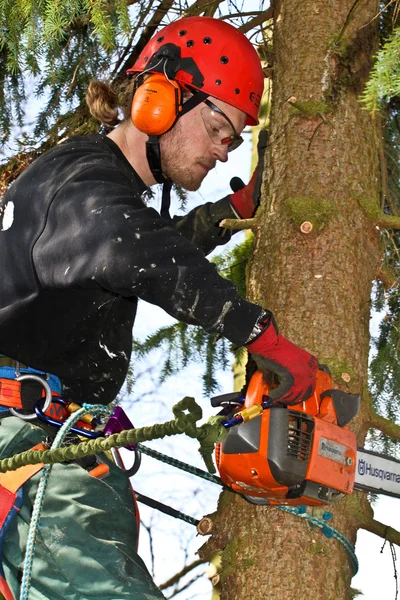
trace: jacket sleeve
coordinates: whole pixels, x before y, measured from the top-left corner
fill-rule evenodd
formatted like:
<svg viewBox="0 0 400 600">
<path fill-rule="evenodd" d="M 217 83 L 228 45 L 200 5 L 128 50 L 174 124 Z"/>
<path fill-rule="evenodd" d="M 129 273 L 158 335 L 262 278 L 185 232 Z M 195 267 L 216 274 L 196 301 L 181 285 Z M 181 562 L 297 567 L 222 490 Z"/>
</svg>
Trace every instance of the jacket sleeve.
<svg viewBox="0 0 400 600">
<path fill-rule="evenodd" d="M 173 222 L 177 230 L 207 255 L 211 252 L 219 245 L 225 244 L 232 238 L 232 232 L 218 226 L 221 220 L 229 218 L 233 219 L 237 218 L 231 207 L 229 196 L 224 198 L 213 203 L 209 202 L 197 207 L 190 211 L 187 215 L 174 217 Z"/>
<path fill-rule="evenodd" d="M 128 297 L 136 296 L 161 307 L 170 315 L 183 322 L 201 326 L 209 332 L 218 332 L 237 345 L 244 345 L 261 311 L 260 307 L 247 301 L 238 295 L 236 288 L 230 281 L 221 277 L 214 266 L 205 257 L 204 253 L 179 232 L 171 222 L 162 219 L 154 209 L 146 207 L 128 179 L 111 165 L 102 165 L 100 178 L 98 168 L 88 166 L 84 171 L 74 175 L 55 195 L 49 207 L 44 228 L 33 247 L 33 261 L 40 284 L 45 288 L 88 287 L 99 286 L 113 293 Z"/>
</svg>

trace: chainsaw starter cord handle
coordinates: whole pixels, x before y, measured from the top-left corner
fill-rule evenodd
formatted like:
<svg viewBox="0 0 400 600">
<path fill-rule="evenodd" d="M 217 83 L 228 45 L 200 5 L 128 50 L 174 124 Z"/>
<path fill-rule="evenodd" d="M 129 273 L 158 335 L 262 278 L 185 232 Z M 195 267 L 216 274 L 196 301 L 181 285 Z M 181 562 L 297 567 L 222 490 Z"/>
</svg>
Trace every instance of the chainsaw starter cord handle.
<svg viewBox="0 0 400 600">
<path fill-rule="evenodd" d="M 278 401 L 287 405 L 294 405 L 306 400 L 313 393 L 316 383 L 316 375 L 318 368 L 318 362 L 317 358 L 288 340 L 278 333 L 272 314 L 263 332 L 252 341 L 246 345 L 247 350 L 252 354 L 259 370 L 272 372 L 278 376 L 279 384 L 276 388 L 269 390 L 269 397 L 274 401 Z"/>
</svg>

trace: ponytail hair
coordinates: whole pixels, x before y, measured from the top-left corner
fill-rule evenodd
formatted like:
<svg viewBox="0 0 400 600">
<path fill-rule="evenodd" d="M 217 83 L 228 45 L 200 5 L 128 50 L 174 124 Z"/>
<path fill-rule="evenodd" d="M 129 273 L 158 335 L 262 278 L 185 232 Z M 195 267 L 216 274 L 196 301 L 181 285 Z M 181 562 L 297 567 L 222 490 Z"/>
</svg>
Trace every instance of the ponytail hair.
<svg viewBox="0 0 400 600">
<path fill-rule="evenodd" d="M 104 82 L 97 80 L 92 80 L 89 84 L 86 94 L 86 102 L 90 111 L 91 115 L 106 127 L 112 128 L 130 118 L 131 107 L 133 96 L 135 89 L 135 80 L 128 81 L 116 88 L 112 86 L 109 82 Z"/>
</svg>

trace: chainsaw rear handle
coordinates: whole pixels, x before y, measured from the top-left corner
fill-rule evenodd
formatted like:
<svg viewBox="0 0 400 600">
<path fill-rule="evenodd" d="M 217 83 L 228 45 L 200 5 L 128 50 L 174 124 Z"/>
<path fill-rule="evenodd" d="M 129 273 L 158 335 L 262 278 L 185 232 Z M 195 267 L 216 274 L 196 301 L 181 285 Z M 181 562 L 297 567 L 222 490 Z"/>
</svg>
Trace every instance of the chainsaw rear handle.
<svg viewBox="0 0 400 600">
<path fill-rule="evenodd" d="M 336 421 L 340 427 L 345 427 L 358 412 L 360 407 L 360 395 L 347 393 L 341 390 L 333 389 L 333 383 L 329 370 L 324 364 L 317 372 L 317 381 L 315 390 L 312 396 L 291 408 L 316 416 L 320 413 L 322 405 L 324 413 L 331 412 L 331 421 Z M 265 373 L 257 370 L 251 378 L 244 395 L 243 391 L 224 394 L 211 398 L 211 406 L 216 407 L 222 407 L 225 415 L 236 412 L 242 408 L 246 409 L 258 404 L 265 406 L 271 386 L 271 381 L 266 381 Z"/>
<path fill-rule="evenodd" d="M 210 400 L 211 406 L 215 408 L 218 407 L 222 407 L 231 406 L 233 409 L 236 406 L 242 406 L 244 399 L 244 392 L 232 392 L 212 397 Z"/>
</svg>

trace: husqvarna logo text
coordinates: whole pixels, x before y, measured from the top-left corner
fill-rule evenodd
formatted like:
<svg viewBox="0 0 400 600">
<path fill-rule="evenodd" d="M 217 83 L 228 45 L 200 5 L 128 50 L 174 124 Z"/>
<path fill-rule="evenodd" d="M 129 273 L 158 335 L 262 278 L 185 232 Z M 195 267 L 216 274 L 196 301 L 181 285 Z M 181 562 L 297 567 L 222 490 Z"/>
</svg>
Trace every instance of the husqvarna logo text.
<svg viewBox="0 0 400 600">
<path fill-rule="evenodd" d="M 394 481 L 392 482 L 400 483 L 400 475 L 394 472 L 388 470 L 380 469 L 374 466 L 363 459 L 358 459 L 358 472 L 360 476 L 370 476 L 378 478 L 381 480 Z"/>
<path fill-rule="evenodd" d="M 344 463 L 345 459 L 345 455 L 346 447 L 343 445 L 323 437 L 320 438 L 318 455 L 319 455 L 339 463 Z"/>
</svg>

